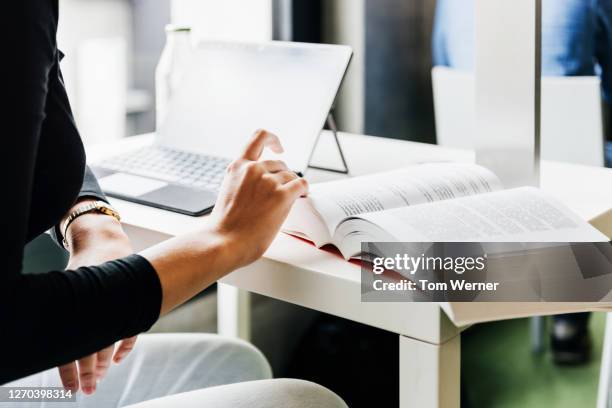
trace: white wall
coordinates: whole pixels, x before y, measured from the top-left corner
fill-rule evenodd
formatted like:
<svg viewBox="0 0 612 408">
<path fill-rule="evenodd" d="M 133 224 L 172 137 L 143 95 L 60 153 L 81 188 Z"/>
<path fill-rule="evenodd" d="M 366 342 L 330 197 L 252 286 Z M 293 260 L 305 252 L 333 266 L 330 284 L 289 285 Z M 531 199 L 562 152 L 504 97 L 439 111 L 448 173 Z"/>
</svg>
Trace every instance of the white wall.
<svg viewBox="0 0 612 408">
<path fill-rule="evenodd" d="M 173 0 L 171 4 L 171 20 L 175 24 L 192 26 L 197 37 L 210 39 L 266 41 L 272 39 L 272 0 L 250 0 L 246 1 L 240 0 Z"/>
<path fill-rule="evenodd" d="M 128 55 L 130 55 L 131 47 L 131 26 L 132 18 L 130 5 L 128 0 L 60 0 L 59 5 L 60 17 L 57 37 L 60 49 L 67 55 L 62 64 L 62 68 L 66 82 L 66 86 L 71 96 L 76 97 L 72 88 L 76 85 L 75 74 L 78 46 L 82 41 L 90 39 L 122 37 L 126 39 L 128 48 Z"/>
<path fill-rule="evenodd" d="M 127 90 L 129 57 L 132 53 L 132 18 L 130 2 L 126 0 L 60 0 L 59 8 L 60 16 L 57 36 L 59 48 L 67 55 L 61 64 L 66 86 L 73 110 L 83 138 L 87 143 L 95 140 L 105 134 L 109 137 L 121 137 L 125 127 L 125 105 L 125 97 Z M 113 92 L 99 93 L 101 88 L 107 88 L 113 86 Z M 98 116 L 100 107 L 111 107 L 103 112 Z M 102 128 L 109 124 L 108 132 Z M 94 52 L 95 48 L 103 52 Z M 101 65 L 108 64 L 108 69 Z"/>
</svg>

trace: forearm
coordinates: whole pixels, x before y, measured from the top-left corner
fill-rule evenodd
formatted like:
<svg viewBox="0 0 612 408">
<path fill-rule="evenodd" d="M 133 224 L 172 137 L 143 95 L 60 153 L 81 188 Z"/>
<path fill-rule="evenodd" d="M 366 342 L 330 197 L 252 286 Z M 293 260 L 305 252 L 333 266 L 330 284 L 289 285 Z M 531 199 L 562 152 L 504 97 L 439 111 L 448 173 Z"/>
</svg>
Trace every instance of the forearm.
<svg viewBox="0 0 612 408">
<path fill-rule="evenodd" d="M 175 307 L 185 302 L 243 263 L 239 252 L 233 244 L 234 240 L 226 233 L 217 232 L 211 225 L 207 224 L 195 232 L 172 239 L 148 249 L 141 254 L 149 261 L 156 271 L 161 282 L 163 295 L 161 313 L 166 313 Z M 72 257 L 103 244 L 108 251 L 108 245 L 131 248 L 129 240 L 117 220 L 104 214 L 88 213 L 79 217 L 72 222 L 66 232 L 66 237 Z M 68 214 L 90 201 L 96 200 L 86 198 L 79 201 L 69 210 Z M 62 232 L 65 227 L 65 220 L 60 225 Z"/>
<path fill-rule="evenodd" d="M 162 299 L 161 314 L 167 313 L 177 306 L 188 300 L 233 270 L 248 263 L 235 241 L 227 235 L 217 231 L 212 225 L 208 224 L 200 229 L 191 233 L 171 239 L 141 252 L 141 256 L 148 260 L 157 272 L 162 286 Z"/>
</svg>

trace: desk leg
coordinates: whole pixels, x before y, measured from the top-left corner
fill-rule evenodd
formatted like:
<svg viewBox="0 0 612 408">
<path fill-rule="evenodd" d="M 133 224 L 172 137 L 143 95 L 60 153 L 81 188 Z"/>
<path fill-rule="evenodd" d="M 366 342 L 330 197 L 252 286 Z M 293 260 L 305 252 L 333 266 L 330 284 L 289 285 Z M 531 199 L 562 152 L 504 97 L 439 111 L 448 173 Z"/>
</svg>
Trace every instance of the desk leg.
<svg viewBox="0 0 612 408">
<path fill-rule="evenodd" d="M 218 282 L 217 287 L 217 304 L 218 332 L 220 335 L 237 338 L 250 341 L 250 320 L 250 293 L 241 289 Z"/>
<path fill-rule="evenodd" d="M 400 357 L 400 408 L 460 408 L 460 334 L 441 345 L 435 345 L 399 335 Z"/>
</svg>

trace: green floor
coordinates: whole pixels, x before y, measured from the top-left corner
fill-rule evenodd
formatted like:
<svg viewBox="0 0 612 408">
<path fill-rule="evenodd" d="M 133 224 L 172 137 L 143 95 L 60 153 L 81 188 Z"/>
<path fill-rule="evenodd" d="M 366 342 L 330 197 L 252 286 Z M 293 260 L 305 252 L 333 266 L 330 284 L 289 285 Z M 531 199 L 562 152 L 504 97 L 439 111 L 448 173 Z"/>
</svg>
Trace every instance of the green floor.
<svg viewBox="0 0 612 408">
<path fill-rule="evenodd" d="M 552 362 L 548 350 L 540 356 L 533 355 L 530 350 L 529 320 L 522 319 L 474 326 L 464 333 L 462 340 L 462 374 L 465 386 L 463 391 L 467 394 L 472 408 L 515 408 L 540 408 L 553 407 L 558 408 L 595 407 L 605 320 L 605 313 L 595 313 L 591 318 L 590 326 L 593 340 L 594 350 L 592 362 L 586 366 L 576 367 L 557 367 Z"/>
</svg>

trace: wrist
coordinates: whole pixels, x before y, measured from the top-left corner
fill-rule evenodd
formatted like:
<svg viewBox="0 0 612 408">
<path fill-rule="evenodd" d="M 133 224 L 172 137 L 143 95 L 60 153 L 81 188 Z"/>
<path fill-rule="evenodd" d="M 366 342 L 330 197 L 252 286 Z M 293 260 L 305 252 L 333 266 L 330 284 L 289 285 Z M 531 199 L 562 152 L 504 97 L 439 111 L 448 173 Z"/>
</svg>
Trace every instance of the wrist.
<svg viewBox="0 0 612 408">
<path fill-rule="evenodd" d="M 224 230 L 214 223 L 210 223 L 204 227 L 207 238 L 204 244 L 207 249 L 214 247 L 219 255 L 219 259 L 222 259 L 226 269 L 229 273 L 234 270 L 247 265 L 251 262 L 248 252 L 244 247 L 244 237 L 241 239 L 230 231 Z"/>
<path fill-rule="evenodd" d="M 82 197 L 70 208 L 66 215 L 59 224 L 59 230 L 65 240 L 65 245 L 73 253 L 77 248 L 95 244 L 95 240 L 116 241 L 123 243 L 128 242 L 127 237 L 123 231 L 117 217 L 112 214 L 97 211 L 85 210 L 89 207 L 94 207 L 99 200 L 91 197 Z"/>
<path fill-rule="evenodd" d="M 82 249 L 103 243 L 116 243 L 123 246 L 130 245 L 128 237 L 123 230 L 119 221 L 112 217 L 104 214 L 96 213 L 88 213 L 80 216 L 71 223 L 66 232 L 66 240 L 71 252 L 75 253 Z"/>
</svg>

